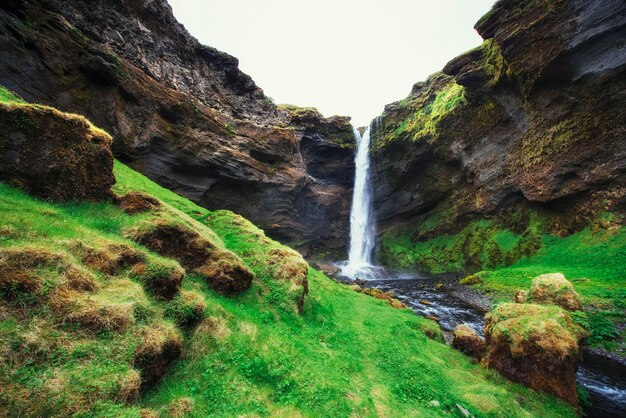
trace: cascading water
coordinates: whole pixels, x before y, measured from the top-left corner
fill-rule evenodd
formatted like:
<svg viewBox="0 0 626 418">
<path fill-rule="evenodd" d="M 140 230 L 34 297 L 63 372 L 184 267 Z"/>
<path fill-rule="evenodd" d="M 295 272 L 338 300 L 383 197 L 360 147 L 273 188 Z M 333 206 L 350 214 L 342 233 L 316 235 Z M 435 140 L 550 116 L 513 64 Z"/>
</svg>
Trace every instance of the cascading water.
<svg viewBox="0 0 626 418">
<path fill-rule="evenodd" d="M 371 126 L 365 130 L 363 136 L 355 127 L 354 132 L 357 151 L 355 158 L 355 179 L 350 219 L 350 238 L 349 261 L 342 267 L 341 274 L 352 279 L 374 279 L 374 267 L 372 263 L 372 253 L 375 243 L 375 226 L 372 208 L 372 190 L 370 182 L 370 162 L 369 155 Z"/>
</svg>

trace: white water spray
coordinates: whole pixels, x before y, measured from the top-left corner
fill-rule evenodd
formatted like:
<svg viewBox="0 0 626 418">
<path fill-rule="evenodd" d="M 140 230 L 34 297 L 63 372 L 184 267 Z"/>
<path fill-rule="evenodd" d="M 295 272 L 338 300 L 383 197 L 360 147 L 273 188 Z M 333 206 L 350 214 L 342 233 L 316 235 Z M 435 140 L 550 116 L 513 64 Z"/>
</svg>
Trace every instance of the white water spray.
<svg viewBox="0 0 626 418">
<path fill-rule="evenodd" d="M 373 279 L 372 251 L 375 244 L 375 226 L 372 207 L 372 190 L 370 182 L 370 164 L 369 155 L 371 127 L 367 127 L 362 137 L 358 130 L 354 129 L 355 140 L 357 148 L 355 159 L 355 178 L 350 219 L 350 242 L 349 259 L 347 263 L 342 269 L 342 275 L 355 279 Z"/>
</svg>

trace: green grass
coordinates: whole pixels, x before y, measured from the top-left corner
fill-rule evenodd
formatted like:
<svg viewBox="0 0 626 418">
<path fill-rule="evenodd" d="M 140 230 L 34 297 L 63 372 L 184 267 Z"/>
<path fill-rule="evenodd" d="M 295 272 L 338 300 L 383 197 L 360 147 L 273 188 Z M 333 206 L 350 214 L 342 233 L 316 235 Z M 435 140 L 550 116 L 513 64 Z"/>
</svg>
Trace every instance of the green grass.
<svg viewBox="0 0 626 418">
<path fill-rule="evenodd" d="M 1 86 L 0 87 L 0 103 L 24 103 L 24 102 L 19 96 L 7 89 Z"/>
<path fill-rule="evenodd" d="M 393 309 L 383 301 L 359 294 L 311 269 L 308 274 L 309 292 L 301 316 L 293 309 L 294 296 L 279 279 L 281 273 L 269 262 L 275 249 L 287 249 L 265 237 L 262 231 L 243 219 L 227 211 L 209 212 L 161 187 L 121 164 L 115 163 L 116 193 L 142 189 L 170 206 L 164 216 L 179 216 L 200 230 L 209 225 L 227 246 L 257 273 L 252 288 L 237 297 L 226 297 L 213 292 L 199 276 L 187 273 L 182 287 L 207 306 L 201 322 L 194 327 L 179 327 L 185 338 L 185 352 L 160 384 L 142 396 L 138 403 L 125 403 L 118 398 L 123 385 L 134 377 L 133 357 L 145 330 L 171 326 L 168 317 L 176 321 L 190 312 L 169 312 L 181 301 L 163 302 L 152 298 L 127 270 L 112 279 L 82 263 L 66 243 L 78 240 L 96 246 L 111 242 L 125 244 L 154 258 L 160 257 L 124 238 L 124 231 L 150 215 L 127 215 L 113 205 L 105 203 L 55 204 L 35 199 L 9 186 L 0 185 L 1 249 L 35 245 L 64 254 L 66 260 L 92 273 L 101 287 L 95 298 L 111 305 L 133 305 L 133 319 L 125 331 L 88 331 L 75 323 L 55 320 L 46 303 L 40 303 L 23 315 L 18 302 L 1 300 L 0 347 L 11 361 L 0 363 L 0 379 L 6 389 L 0 397 L 0 408 L 10 413 L 65 415 L 74 410 L 81 416 L 139 416 L 141 408 L 149 408 L 166 416 L 172 405 L 185 396 L 193 407 L 190 416 L 234 416 L 253 413 L 262 416 L 438 416 L 458 414 L 455 404 L 461 404 L 476 416 L 575 416 L 574 412 L 562 402 L 511 383 L 474 364 L 469 359 L 441 343 L 427 338 L 422 330 L 432 328 L 432 323 L 406 310 Z M 63 275 L 54 267 L 48 273 L 52 290 Z M 17 399 L 31 393 L 28 403 L 20 403 Z M 29 353 L 17 352 L 29 341 Z M 438 408 L 429 404 L 433 399 L 441 402 Z"/>
</svg>

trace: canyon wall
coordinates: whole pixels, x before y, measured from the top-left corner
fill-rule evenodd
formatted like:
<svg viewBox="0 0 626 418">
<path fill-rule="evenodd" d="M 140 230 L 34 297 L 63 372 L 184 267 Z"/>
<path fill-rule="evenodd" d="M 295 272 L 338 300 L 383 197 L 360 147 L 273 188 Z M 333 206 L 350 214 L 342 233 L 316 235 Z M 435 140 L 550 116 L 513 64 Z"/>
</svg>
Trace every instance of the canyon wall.
<svg viewBox="0 0 626 418">
<path fill-rule="evenodd" d="M 98 1 L 76 0 L 8 0 L 0 3 L 0 83 L 30 101 L 85 115 L 112 135 L 115 156 L 170 189 L 209 209 L 230 209 L 247 217 L 273 237 L 300 247 L 304 251 L 341 252 L 346 244 L 353 166 L 353 136 L 348 117 L 324 118 L 315 110 L 276 106 L 250 78 L 239 70 L 236 58 L 199 43 L 176 21 L 166 0 L 116 0 Z"/>
<path fill-rule="evenodd" d="M 510 221 L 516 208 L 530 208 L 553 213 L 549 227 L 551 233 L 562 236 L 581 229 L 602 212 L 610 212 L 618 215 L 612 222 L 621 222 L 619 215 L 624 213 L 626 190 L 626 40 L 626 5 L 618 0 L 591 2 L 574 0 L 544 1 L 501 0 L 474 26 L 485 41 L 481 46 L 450 61 L 442 71 L 415 85 L 407 98 L 387 106 L 373 133 L 375 206 L 380 231 L 393 235 L 411 230 L 413 242 L 425 241 L 438 236 L 457 233 L 472 221 L 483 219 Z M 524 231 L 529 222 L 522 222 L 519 232 Z"/>
</svg>

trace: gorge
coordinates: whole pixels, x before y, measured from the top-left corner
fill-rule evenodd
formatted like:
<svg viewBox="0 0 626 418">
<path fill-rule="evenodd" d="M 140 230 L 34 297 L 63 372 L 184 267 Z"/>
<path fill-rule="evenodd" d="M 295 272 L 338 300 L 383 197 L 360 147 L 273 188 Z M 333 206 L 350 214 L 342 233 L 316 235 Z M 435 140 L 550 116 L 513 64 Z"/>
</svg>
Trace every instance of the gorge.
<svg viewBox="0 0 626 418">
<path fill-rule="evenodd" d="M 500 0 L 474 26 L 484 41 L 414 86 L 407 97 L 391 104 L 366 128 L 354 128 L 348 116 L 325 116 L 313 108 L 274 103 L 239 66 L 238 59 L 201 43 L 177 21 L 167 0 L 9 0 L 0 2 L 0 415 L 10 417 L 352 416 L 567 417 L 622 416 L 626 410 L 626 52 L 626 4 L 619 0 Z"/>
</svg>

